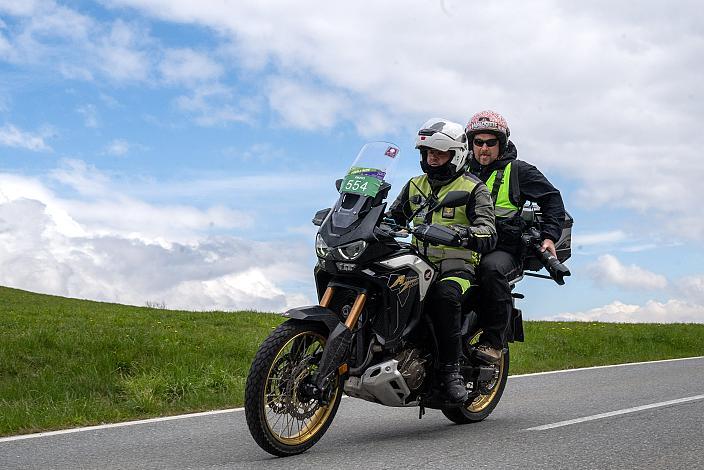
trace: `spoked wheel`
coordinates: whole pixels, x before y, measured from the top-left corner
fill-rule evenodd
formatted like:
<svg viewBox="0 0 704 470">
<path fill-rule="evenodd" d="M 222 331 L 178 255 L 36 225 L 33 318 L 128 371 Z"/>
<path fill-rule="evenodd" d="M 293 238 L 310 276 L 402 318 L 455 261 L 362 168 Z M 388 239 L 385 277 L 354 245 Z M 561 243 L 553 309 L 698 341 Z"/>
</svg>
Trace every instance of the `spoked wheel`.
<svg viewBox="0 0 704 470">
<path fill-rule="evenodd" d="M 452 421 L 458 424 L 465 424 L 484 420 L 493 410 L 497 405 L 504 391 L 509 371 L 510 355 L 507 347 L 499 363 L 493 366 L 494 372 L 491 379 L 479 382 L 479 389 L 481 394 L 463 407 L 443 410 L 443 414 Z M 481 329 L 469 339 L 468 346 L 476 343 L 481 333 Z"/>
<path fill-rule="evenodd" d="M 318 399 L 311 396 L 309 387 L 312 375 L 316 372 L 327 337 L 327 330 L 321 325 L 290 320 L 273 331 L 260 347 L 252 364 L 245 388 L 245 413 L 248 426 L 253 437 L 262 449 L 276 456 L 284 456 L 300 454 L 315 444 L 327 430 L 338 408 L 341 397 L 339 382 L 334 380 L 327 394 L 330 404 L 322 405 Z"/>
</svg>

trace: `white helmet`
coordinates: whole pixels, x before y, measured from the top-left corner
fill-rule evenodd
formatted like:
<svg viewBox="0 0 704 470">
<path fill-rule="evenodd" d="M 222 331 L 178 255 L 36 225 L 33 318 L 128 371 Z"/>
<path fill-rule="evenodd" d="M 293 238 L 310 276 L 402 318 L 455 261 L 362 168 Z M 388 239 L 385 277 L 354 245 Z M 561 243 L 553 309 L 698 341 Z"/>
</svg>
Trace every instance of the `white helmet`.
<svg viewBox="0 0 704 470">
<path fill-rule="evenodd" d="M 425 158 L 425 154 L 424 149 L 430 148 L 442 151 L 453 151 L 453 156 L 449 162 L 451 172 L 454 174 L 463 170 L 467 160 L 468 150 L 468 145 L 464 127 L 460 124 L 441 118 L 433 118 L 424 123 L 418 132 L 415 148 L 421 150 L 422 160 L 421 164 Z"/>
</svg>

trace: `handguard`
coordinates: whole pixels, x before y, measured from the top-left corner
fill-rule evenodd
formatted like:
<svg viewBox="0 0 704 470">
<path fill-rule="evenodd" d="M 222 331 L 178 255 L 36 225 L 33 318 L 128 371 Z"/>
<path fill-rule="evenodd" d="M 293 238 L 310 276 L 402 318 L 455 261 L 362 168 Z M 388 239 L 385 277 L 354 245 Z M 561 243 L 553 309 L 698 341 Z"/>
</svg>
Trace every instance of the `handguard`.
<svg viewBox="0 0 704 470">
<path fill-rule="evenodd" d="M 466 246 L 469 231 L 461 227 L 456 228 L 437 224 L 419 224 L 413 231 L 414 236 L 420 240 L 428 243 L 432 245 L 459 246 Z M 464 229 L 465 234 L 461 233 Z"/>
</svg>

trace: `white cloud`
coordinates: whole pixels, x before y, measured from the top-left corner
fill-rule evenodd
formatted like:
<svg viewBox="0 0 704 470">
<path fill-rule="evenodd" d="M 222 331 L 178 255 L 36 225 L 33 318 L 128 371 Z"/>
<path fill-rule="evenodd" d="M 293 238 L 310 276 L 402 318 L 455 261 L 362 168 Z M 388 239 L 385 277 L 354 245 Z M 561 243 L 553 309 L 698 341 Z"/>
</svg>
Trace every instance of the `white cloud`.
<svg viewBox="0 0 704 470">
<path fill-rule="evenodd" d="M 117 190 L 95 170 L 75 163 L 52 176 L 87 197 L 82 200 L 71 200 L 58 196 L 39 180 L 0 173 L 0 266 L 0 284 L 35 291 L 67 296 L 142 305 L 146 302 L 164 302 L 169 308 L 208 309 L 254 309 L 279 311 L 298 303 L 309 303 L 308 295 L 299 291 L 286 292 L 282 286 L 292 282 L 299 284 L 302 278 L 310 283 L 310 267 L 306 266 L 310 248 L 307 244 L 278 241 L 267 243 L 233 237 L 207 235 L 211 227 L 231 227 L 246 222 L 246 216 L 220 206 L 202 210 L 186 206 L 156 206 L 122 195 L 108 196 Z"/>
<path fill-rule="evenodd" d="M 89 16 L 50 0 L 29 3 L 26 7 L 5 9 L 13 18 L 15 25 L 4 38 L 2 55 L 11 62 L 18 64 L 30 64 L 36 67 L 54 68 L 66 78 L 82 80 L 94 80 L 96 76 L 108 78 L 116 82 L 138 82 L 150 79 L 153 65 L 149 50 L 155 47 L 147 33 L 138 26 L 118 19 L 110 23 L 102 23 Z"/>
<path fill-rule="evenodd" d="M 582 234 L 578 232 L 573 234 L 573 245 L 578 246 L 586 246 L 617 242 L 625 240 L 627 237 L 625 232 L 621 230 L 612 230 L 612 231 Z"/>
<path fill-rule="evenodd" d="M 196 87 L 190 96 L 186 95 L 177 98 L 176 103 L 180 109 L 194 115 L 195 122 L 204 126 L 215 126 L 225 124 L 229 122 L 240 122 L 247 121 L 249 117 L 248 113 L 244 110 L 237 109 L 232 103 L 234 98 L 233 91 L 228 87 L 218 84 L 208 84 Z"/>
<path fill-rule="evenodd" d="M 193 3 L 187 0 L 115 0 L 117 4 L 133 7 L 162 20 L 206 26 L 229 38 L 230 46 L 225 48 L 259 80 L 267 78 L 270 105 L 288 126 L 310 129 L 351 121 L 363 135 L 409 128 L 431 115 L 441 115 L 463 122 L 478 109 L 493 108 L 506 114 L 521 155 L 549 174 L 558 170 L 582 186 L 568 205 L 621 208 L 646 217 L 652 222 L 646 229 L 700 240 L 704 239 L 704 220 L 691 214 L 690 205 L 682 202 L 704 199 L 704 186 L 698 183 L 704 166 L 696 151 L 704 145 L 699 128 L 701 110 L 696 97 L 701 94 L 704 65 L 700 59 L 702 42 L 699 31 L 704 15 L 696 3 L 688 3 L 675 10 L 659 1 L 642 2 L 637 14 L 621 5 L 613 8 L 600 1 L 567 6 L 551 0 L 480 4 L 437 2 L 334 3 L 306 8 L 299 3 L 242 1 L 235 6 L 215 0 Z"/>
<path fill-rule="evenodd" d="M 109 177 L 84 162 L 76 160 L 62 160 L 62 166 L 50 172 L 50 178 L 78 193 L 81 197 L 75 199 L 52 197 L 50 207 L 56 207 L 69 214 L 90 234 L 103 236 L 116 235 L 149 242 L 168 243 L 172 241 L 192 242 L 202 237 L 204 233 L 250 227 L 254 220 L 249 214 L 219 205 L 201 209 L 185 205 L 153 205 L 127 195 L 112 183 Z M 163 195 L 166 189 L 160 186 L 159 190 Z M 22 196 L 15 193 L 15 198 Z M 48 199 L 40 199 L 43 203 Z"/>
<path fill-rule="evenodd" d="M 21 130 L 11 124 L 7 124 L 0 128 L 0 145 L 18 148 L 22 148 L 34 151 L 50 151 L 51 147 L 45 143 L 44 136 L 35 134 Z"/>
<path fill-rule="evenodd" d="M 2 0 L 0 3 L 0 11 L 4 12 L 11 15 L 28 16 L 35 12 L 41 2 L 40 0 L 26 0 L 21 2 L 17 2 L 12 0 Z"/>
<path fill-rule="evenodd" d="M 328 129 L 334 126 L 337 122 L 351 106 L 351 102 L 343 97 L 339 92 L 328 92 L 323 89 L 316 89 L 304 84 L 284 79 L 274 79 L 269 86 L 269 99 L 271 107 L 278 112 L 286 125 L 309 130 L 320 129 Z"/>
<path fill-rule="evenodd" d="M 105 151 L 110 155 L 117 156 L 124 156 L 129 152 L 130 148 L 130 143 L 123 139 L 115 139 L 109 143 Z"/>
<path fill-rule="evenodd" d="M 606 254 L 599 257 L 596 262 L 588 266 L 588 270 L 591 277 L 600 285 L 621 287 L 629 289 L 661 289 L 666 287 L 668 283 L 665 277 L 646 270 L 636 265 L 623 265 L 615 256 Z"/>
<path fill-rule="evenodd" d="M 650 323 L 704 323 L 704 305 L 692 303 L 675 299 L 671 299 L 664 303 L 651 300 L 644 305 L 625 304 L 619 301 L 583 312 L 569 313 L 543 318 L 543 320 L 556 321 L 591 321 L 637 323 L 643 322 Z"/>
<path fill-rule="evenodd" d="M 100 123 L 96 107 L 92 104 L 87 104 L 79 106 L 75 109 L 79 114 L 83 116 L 84 120 L 84 126 L 91 128 L 95 128 L 99 127 Z"/>
<path fill-rule="evenodd" d="M 675 284 L 675 286 L 680 293 L 687 299 L 693 302 L 704 304 L 704 275 L 693 275 L 689 276 L 686 276 L 678 280 Z"/>
<path fill-rule="evenodd" d="M 223 67 L 217 63 L 205 54 L 197 52 L 191 49 L 171 49 L 166 51 L 163 59 L 159 66 L 160 71 L 165 81 L 171 83 L 191 85 L 199 83 L 217 80 L 223 73 Z"/>
<path fill-rule="evenodd" d="M 101 38 L 97 51 L 96 57 L 104 74 L 118 81 L 142 81 L 149 78 L 152 65 L 147 52 L 143 50 L 146 39 L 143 33 L 125 22 L 118 20 L 113 23 L 110 32 Z"/>
</svg>

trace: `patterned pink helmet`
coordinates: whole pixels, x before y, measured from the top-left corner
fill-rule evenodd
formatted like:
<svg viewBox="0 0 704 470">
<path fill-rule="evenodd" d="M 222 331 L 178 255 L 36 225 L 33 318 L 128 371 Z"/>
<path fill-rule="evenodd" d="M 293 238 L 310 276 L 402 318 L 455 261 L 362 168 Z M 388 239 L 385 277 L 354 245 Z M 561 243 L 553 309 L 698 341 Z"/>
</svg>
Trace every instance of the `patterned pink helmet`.
<svg viewBox="0 0 704 470">
<path fill-rule="evenodd" d="M 476 134 L 485 133 L 495 134 L 499 138 L 502 153 L 506 148 L 510 132 L 507 122 L 500 114 L 490 110 L 486 110 L 477 113 L 471 118 L 467 125 L 465 130 L 470 142 Z"/>
</svg>

